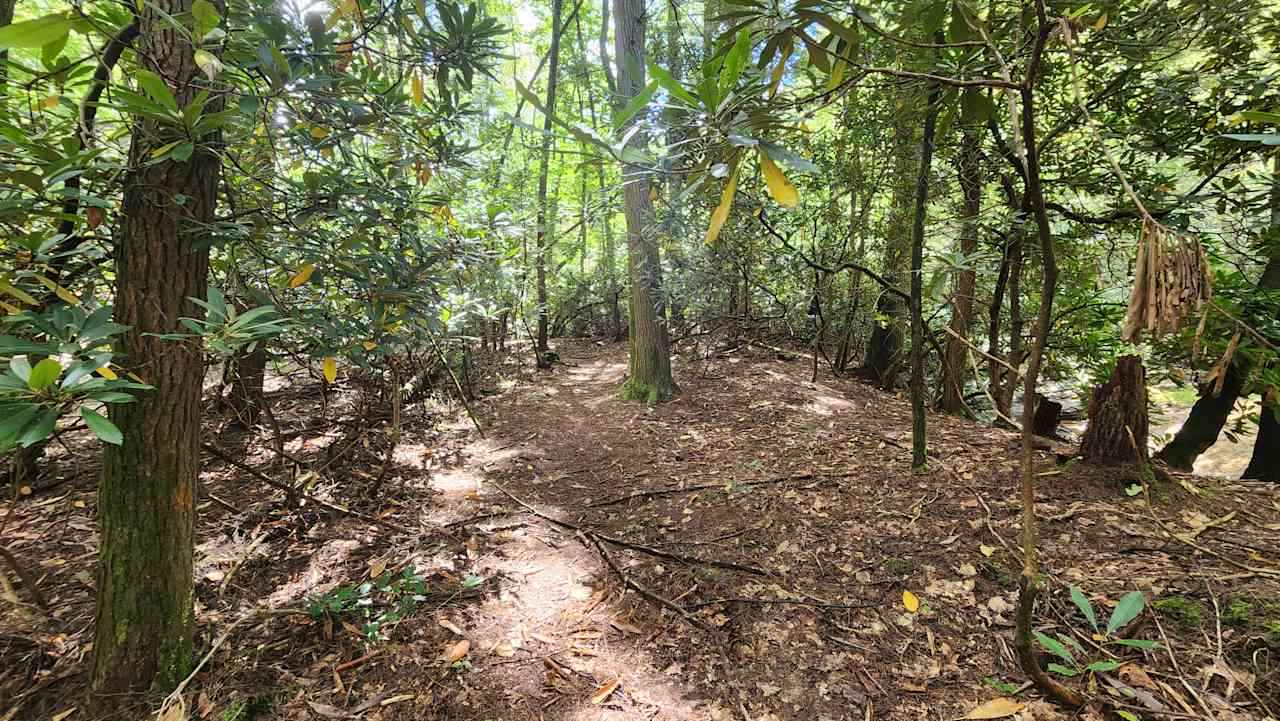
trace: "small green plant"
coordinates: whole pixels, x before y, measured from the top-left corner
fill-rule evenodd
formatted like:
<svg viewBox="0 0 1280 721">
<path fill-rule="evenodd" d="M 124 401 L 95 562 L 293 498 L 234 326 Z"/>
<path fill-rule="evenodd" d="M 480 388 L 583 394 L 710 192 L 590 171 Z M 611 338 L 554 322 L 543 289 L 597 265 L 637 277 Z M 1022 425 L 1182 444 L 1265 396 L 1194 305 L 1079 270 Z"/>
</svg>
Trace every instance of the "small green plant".
<svg viewBox="0 0 1280 721">
<path fill-rule="evenodd" d="M 1013 695 L 1018 692 L 1019 685 L 1002 681 L 989 676 L 983 679 L 984 683 L 995 690 L 1005 695 Z"/>
<path fill-rule="evenodd" d="M 883 566 L 887 572 L 897 576 L 905 576 L 914 572 L 916 567 L 915 562 L 909 559 L 890 557 L 883 560 Z"/>
<path fill-rule="evenodd" d="M 1116 634 L 1140 615 L 1145 607 L 1145 599 L 1142 593 L 1136 591 L 1126 594 L 1115 607 L 1104 631 L 1099 625 L 1094 609 L 1078 586 L 1070 586 L 1070 598 L 1094 630 L 1093 636 L 1102 646 L 1117 645 L 1148 651 L 1159 649 L 1161 645 L 1154 641 L 1118 637 Z M 1041 647 L 1063 660 L 1066 664 L 1052 663 L 1047 664 L 1048 670 L 1069 677 L 1074 677 L 1086 672 L 1102 672 L 1114 670 L 1122 663 L 1114 659 L 1099 660 L 1082 665 L 1073 651 L 1083 656 L 1089 652 L 1077 641 L 1068 635 L 1056 634 L 1056 639 L 1036 631 L 1035 638 Z"/>
<path fill-rule="evenodd" d="M 317 618 L 347 614 L 359 616 L 363 622 L 361 629 L 370 643 L 386 640 L 385 629 L 388 625 L 396 623 L 411 614 L 420 602 L 425 601 L 427 590 L 424 577 L 418 575 L 412 566 L 397 575 L 387 571 L 376 579 L 356 585 L 350 584 L 340 586 L 309 600 L 307 608 L 309 614 Z M 480 576 L 468 575 L 461 584 L 465 588 L 476 588 L 484 582 Z"/>
<path fill-rule="evenodd" d="M 1170 596 L 1153 602 L 1152 608 L 1160 614 L 1161 618 L 1168 617 L 1176 627 L 1183 631 L 1190 632 L 1198 629 L 1206 622 L 1207 610 L 1203 603 L 1195 599 L 1183 596 Z"/>
</svg>

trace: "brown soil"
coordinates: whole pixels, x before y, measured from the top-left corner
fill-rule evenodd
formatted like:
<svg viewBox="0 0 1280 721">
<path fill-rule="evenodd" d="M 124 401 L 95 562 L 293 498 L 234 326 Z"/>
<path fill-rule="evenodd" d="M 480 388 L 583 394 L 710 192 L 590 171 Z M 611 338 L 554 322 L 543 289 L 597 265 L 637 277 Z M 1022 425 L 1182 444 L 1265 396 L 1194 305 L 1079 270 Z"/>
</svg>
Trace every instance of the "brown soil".
<svg viewBox="0 0 1280 721">
<path fill-rule="evenodd" d="M 519 371 L 500 393 L 476 405 L 484 437 L 467 428 L 465 416 L 433 427 L 410 427 L 376 500 L 360 495 L 380 474 L 382 433 L 359 436 L 350 458 L 304 479 L 313 494 L 382 520 L 335 515 L 311 504 L 289 509 L 278 492 L 214 460 L 208 465 L 198 561 L 199 647 L 230 633 L 192 684 L 192 719 L 708 720 L 956 718 L 1001 693 L 992 684 L 1022 685 L 1011 648 L 1019 509 L 1013 494 L 1017 437 L 939 414 L 929 416 L 930 472 L 911 475 L 908 404 L 858 383 L 824 377 L 810 384 L 808 364 L 765 352 L 733 353 L 678 364 L 679 397 L 654 409 L 616 397 L 626 366 L 625 346 L 564 343 L 554 372 Z M 1144 718 L 1263 718 L 1280 705 L 1266 611 L 1280 578 L 1280 495 L 1261 485 L 1178 477 L 1156 490 L 1154 510 L 1125 492 L 1134 471 L 1057 465 L 1044 453 L 1038 485 L 1042 564 L 1050 591 L 1036 613 L 1040 631 L 1076 638 L 1089 662 L 1115 656 L 1126 665 L 1088 679 Z M 9 505 L 4 543 L 35 570 L 53 611 L 47 618 L 0 600 L 0 719 L 89 718 L 79 701 L 90 654 L 95 537 L 91 467 L 71 468 L 71 456 L 58 462 L 66 480 Z M 1166 601 L 1158 614 L 1144 613 L 1123 635 L 1167 644 L 1155 653 L 1098 644 L 1065 588 L 1080 585 L 1105 623 L 1112 605 L 1132 589 Z M 308 599 L 408 570 L 417 585 L 399 594 L 370 589 L 365 605 L 307 614 Z M 247 463 L 282 478 L 266 439 L 219 439 Z M 334 433 L 296 436 L 287 450 L 315 469 Z M 302 390 L 272 395 L 278 416 L 303 419 L 317 399 Z M 1022 691 L 1025 718 L 1059 717 Z M 1206 612 L 1188 619 L 1171 597 Z M 904 591 L 920 600 L 914 613 L 904 606 Z M 384 618 L 373 641 L 365 623 Z M 403 620 L 384 616 L 404 601 Z"/>
</svg>

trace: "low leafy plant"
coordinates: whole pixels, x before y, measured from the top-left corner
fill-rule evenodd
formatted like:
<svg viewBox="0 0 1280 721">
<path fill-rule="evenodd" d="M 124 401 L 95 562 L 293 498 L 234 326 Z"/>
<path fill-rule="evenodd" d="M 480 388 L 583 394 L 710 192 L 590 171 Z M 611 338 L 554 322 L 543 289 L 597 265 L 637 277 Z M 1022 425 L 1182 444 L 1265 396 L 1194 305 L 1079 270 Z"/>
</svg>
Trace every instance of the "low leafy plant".
<svg viewBox="0 0 1280 721">
<path fill-rule="evenodd" d="M 386 640 L 385 630 L 388 625 L 396 623 L 413 613 L 421 602 L 427 600 L 425 577 L 419 575 L 412 566 L 397 575 L 388 570 L 375 579 L 358 584 L 343 585 L 310 599 L 307 606 L 308 613 L 317 618 L 328 616 L 354 615 L 362 620 L 361 630 L 369 643 Z M 477 576 L 472 583 L 470 575 L 463 585 L 468 588 L 480 585 L 484 581 Z"/>
<path fill-rule="evenodd" d="M 1117 635 L 1129 624 L 1142 613 L 1145 607 L 1145 599 L 1142 593 L 1136 591 L 1126 594 L 1115 607 L 1104 629 L 1100 626 L 1094 608 L 1078 586 L 1070 586 L 1070 598 L 1092 627 L 1094 640 L 1103 646 L 1122 646 L 1147 651 L 1160 649 L 1159 642 L 1142 639 L 1125 638 Z M 1034 636 L 1041 647 L 1061 659 L 1064 663 L 1048 663 L 1047 670 L 1069 677 L 1074 677 L 1086 672 L 1104 672 L 1114 670 L 1121 665 L 1120 661 L 1113 659 L 1096 660 L 1082 665 L 1076 654 L 1086 658 L 1088 652 L 1078 641 L 1067 635 L 1057 633 L 1055 639 L 1037 631 Z"/>
</svg>

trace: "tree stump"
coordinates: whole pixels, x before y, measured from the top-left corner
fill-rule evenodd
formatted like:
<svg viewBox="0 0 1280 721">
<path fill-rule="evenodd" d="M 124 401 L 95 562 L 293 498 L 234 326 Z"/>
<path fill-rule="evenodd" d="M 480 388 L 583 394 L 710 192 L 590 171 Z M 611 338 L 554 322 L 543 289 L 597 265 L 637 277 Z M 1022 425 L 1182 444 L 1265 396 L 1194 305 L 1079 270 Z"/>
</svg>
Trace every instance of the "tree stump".
<svg viewBox="0 0 1280 721">
<path fill-rule="evenodd" d="M 1033 434 L 1050 438 L 1056 438 L 1058 428 L 1060 424 L 1063 407 L 1061 403 L 1053 401 L 1042 395 L 1036 394 L 1037 401 L 1032 426 Z"/>
<path fill-rule="evenodd" d="M 1089 421 L 1081 445 L 1081 454 L 1086 462 L 1101 465 L 1115 465 L 1145 461 L 1147 457 L 1148 418 L 1147 391 L 1145 384 L 1145 372 L 1140 356 L 1125 356 L 1118 359 L 1114 371 L 1107 382 L 1093 391 L 1088 410 Z M 1133 451 L 1136 443 L 1138 455 Z"/>
</svg>

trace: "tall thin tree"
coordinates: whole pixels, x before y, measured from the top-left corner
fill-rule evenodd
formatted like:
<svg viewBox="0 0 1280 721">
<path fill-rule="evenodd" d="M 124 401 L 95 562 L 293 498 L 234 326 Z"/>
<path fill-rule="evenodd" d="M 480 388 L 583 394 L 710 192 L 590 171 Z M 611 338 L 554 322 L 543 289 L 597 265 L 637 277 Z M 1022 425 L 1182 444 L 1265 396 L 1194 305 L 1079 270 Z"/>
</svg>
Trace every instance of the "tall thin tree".
<svg viewBox="0 0 1280 721">
<path fill-rule="evenodd" d="M 630 375 L 624 389 L 624 396 L 656 402 L 670 398 L 676 389 L 671 370 L 668 328 L 664 320 L 664 303 L 662 293 L 662 275 L 652 199 L 650 194 L 652 179 L 648 169 L 624 160 L 622 170 L 628 249 L 628 268 L 631 287 L 630 310 Z M 619 103 L 624 106 L 639 93 L 645 82 L 644 71 L 647 15 L 644 0 L 614 0 L 615 38 Z M 629 134 L 629 128 L 642 121 L 643 113 L 636 113 L 619 130 L 621 138 L 631 134 L 628 147 L 639 151 L 644 145 L 643 133 Z"/>
<path fill-rule="evenodd" d="M 555 111 L 558 79 L 560 38 L 562 31 L 561 22 L 562 0 L 552 0 L 551 35 L 546 99 L 540 160 L 536 238 L 536 289 L 538 309 L 537 321 L 536 362 L 539 368 L 546 369 L 551 367 L 552 357 L 549 352 L 548 334 L 549 314 L 546 278 L 547 255 L 554 236 L 551 231 L 554 221 L 548 211 L 548 179 L 552 139 L 552 118 Z"/>
</svg>

